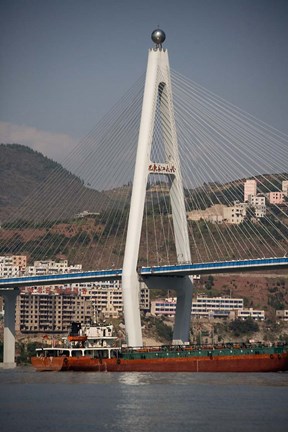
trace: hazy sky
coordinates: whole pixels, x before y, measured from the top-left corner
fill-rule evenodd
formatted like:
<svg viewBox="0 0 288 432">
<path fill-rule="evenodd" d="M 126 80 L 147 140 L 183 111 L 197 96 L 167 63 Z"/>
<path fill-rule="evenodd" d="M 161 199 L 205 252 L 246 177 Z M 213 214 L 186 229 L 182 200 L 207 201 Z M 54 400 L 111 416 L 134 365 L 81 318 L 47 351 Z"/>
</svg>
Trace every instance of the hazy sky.
<svg viewBox="0 0 288 432">
<path fill-rule="evenodd" d="M 159 25 L 167 34 L 165 46 L 169 50 L 170 67 L 267 123 L 288 134 L 288 0 L 72 0 L 0 0 L 0 142 L 25 144 L 60 162 L 76 143 L 94 127 L 98 121 L 146 70 L 147 50 L 152 46 L 151 33 Z"/>
</svg>

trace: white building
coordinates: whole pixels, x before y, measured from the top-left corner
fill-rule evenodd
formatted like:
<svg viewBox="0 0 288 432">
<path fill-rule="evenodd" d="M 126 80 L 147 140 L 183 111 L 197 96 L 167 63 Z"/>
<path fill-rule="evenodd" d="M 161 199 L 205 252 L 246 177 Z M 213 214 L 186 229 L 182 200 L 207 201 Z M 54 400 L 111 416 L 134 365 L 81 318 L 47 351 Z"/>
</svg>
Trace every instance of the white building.
<svg viewBox="0 0 288 432">
<path fill-rule="evenodd" d="M 255 212 L 255 216 L 257 219 L 262 218 L 266 216 L 266 197 L 262 195 L 258 194 L 257 196 L 250 195 L 248 199 L 248 202 L 249 206 L 253 208 Z"/>
<path fill-rule="evenodd" d="M 176 298 L 172 297 L 170 298 L 163 299 L 159 299 L 152 301 L 151 302 L 151 307 L 150 311 L 152 315 L 159 316 L 175 316 L 176 310 Z"/>
<path fill-rule="evenodd" d="M 91 216 L 98 216 L 101 214 L 99 213 L 92 212 L 85 210 L 75 215 L 75 218 L 83 218 Z"/>
<path fill-rule="evenodd" d="M 118 318 L 123 312 L 123 299 L 121 281 L 100 281 L 98 282 L 76 283 L 74 284 L 27 287 L 21 289 L 21 295 L 16 307 L 17 308 L 17 329 L 32 331 L 53 331 L 62 330 L 67 327 L 67 322 L 72 319 L 83 319 L 85 314 L 86 319 L 90 309 L 94 312 L 100 313 L 107 318 Z M 19 276 L 21 268 L 22 274 L 31 275 L 38 275 L 66 273 L 70 273 L 83 270 L 81 264 L 69 266 L 67 260 L 61 260 L 58 262 L 51 260 L 39 261 L 35 261 L 33 266 L 23 267 L 23 263 L 26 262 L 26 256 L 20 259 L 18 256 L 0 257 L 0 277 L 14 277 Z M 140 285 L 139 299 L 140 309 L 144 311 L 150 310 L 150 292 L 142 281 Z M 43 309 L 47 316 L 44 321 L 41 312 L 38 308 Z M 83 312 L 85 309 L 84 315 L 77 309 L 78 305 Z M 63 323 L 61 320 L 61 313 L 63 316 Z M 22 265 L 13 265 L 13 263 L 17 263 Z M 68 308 L 69 301 L 72 306 Z M 53 319 L 56 313 L 57 318 Z M 65 313 L 69 310 L 69 314 Z"/>
<path fill-rule="evenodd" d="M 6 266 L 5 264 L 0 263 L 0 277 L 2 278 L 11 277 L 15 277 L 19 276 L 20 270 L 19 271 L 19 266 L 14 266 L 10 265 Z"/>
<path fill-rule="evenodd" d="M 249 317 L 250 317 L 256 320 L 264 320 L 265 318 L 265 311 L 263 310 L 255 310 L 252 308 L 248 308 L 250 309 L 245 309 L 237 311 L 237 317 L 241 319 L 245 319 Z"/>
<path fill-rule="evenodd" d="M 244 183 L 244 202 L 246 202 L 249 200 L 249 196 L 256 196 L 257 194 L 257 184 L 256 180 L 252 179 L 248 180 L 247 179 Z"/>
<path fill-rule="evenodd" d="M 26 267 L 27 261 L 27 257 L 24 255 L 9 255 L 5 256 L 0 256 L 0 277 L 15 277 L 20 275 L 24 273 Z"/>
<path fill-rule="evenodd" d="M 227 206 L 220 204 L 216 204 L 212 206 L 202 210 L 201 209 L 192 211 L 187 213 L 187 219 L 189 220 L 196 221 L 203 220 L 214 223 L 221 223 L 223 222 L 224 214 L 224 209 L 228 207 Z"/>
<path fill-rule="evenodd" d="M 258 194 L 260 195 L 250 195 L 248 199 L 248 201 L 249 205 L 254 207 L 259 206 L 265 207 L 266 205 L 266 200 L 265 196 Z"/>
<path fill-rule="evenodd" d="M 242 298 L 219 297 L 208 297 L 200 296 L 195 299 L 197 300 L 192 302 L 192 315 L 199 317 L 212 316 L 218 316 L 222 314 L 228 316 L 230 311 L 236 311 L 242 310 L 244 306 L 244 302 Z"/>
<path fill-rule="evenodd" d="M 239 224 L 243 222 L 247 216 L 247 212 L 249 208 L 253 208 L 255 212 L 255 216 L 257 219 L 266 216 L 266 200 L 264 196 L 258 195 L 260 196 L 249 195 L 248 201 L 243 203 L 238 201 L 234 201 L 234 206 L 224 208 L 224 221 L 231 224 Z"/>
<path fill-rule="evenodd" d="M 82 264 L 72 265 L 68 266 L 68 260 L 61 260 L 58 262 L 51 260 L 46 260 L 44 261 L 35 261 L 33 266 L 27 266 L 25 270 L 25 274 L 30 276 L 31 275 L 57 274 L 70 273 L 77 272 L 82 270 Z"/>
<path fill-rule="evenodd" d="M 288 194 L 288 180 L 284 180 L 286 181 L 282 181 L 282 191 L 284 194 L 284 196 L 287 196 Z"/>
<path fill-rule="evenodd" d="M 234 205 L 230 207 L 226 207 L 224 210 L 224 219 L 227 223 L 234 224 L 239 224 L 243 222 L 246 216 L 247 209 L 248 205 L 247 203 L 242 203 L 238 201 L 234 201 Z"/>
<path fill-rule="evenodd" d="M 288 321 L 288 309 L 284 310 L 276 310 L 276 319 L 282 320 L 284 321 Z"/>
<path fill-rule="evenodd" d="M 192 302 L 192 306 L 191 315 L 197 317 L 228 317 L 231 311 L 237 311 L 243 310 L 244 306 L 243 299 L 239 298 L 217 297 L 209 297 L 199 296 L 194 300 Z M 151 314 L 158 316 L 162 315 L 167 316 L 174 316 L 176 309 L 176 298 L 166 298 L 165 300 L 161 299 L 156 300 L 151 302 Z"/>
<path fill-rule="evenodd" d="M 90 301 L 96 313 L 100 313 L 105 317 L 117 318 L 123 314 L 123 298 L 121 281 L 100 281 L 96 282 L 72 284 L 71 287 L 73 289 L 77 288 L 79 291 L 79 295 Z M 140 310 L 147 311 L 150 309 L 150 291 L 142 281 L 140 284 L 139 302 L 140 306 Z"/>
<path fill-rule="evenodd" d="M 255 216 L 257 219 L 262 218 L 266 216 L 266 205 L 264 206 L 256 206 L 254 207 L 255 211 Z"/>
</svg>

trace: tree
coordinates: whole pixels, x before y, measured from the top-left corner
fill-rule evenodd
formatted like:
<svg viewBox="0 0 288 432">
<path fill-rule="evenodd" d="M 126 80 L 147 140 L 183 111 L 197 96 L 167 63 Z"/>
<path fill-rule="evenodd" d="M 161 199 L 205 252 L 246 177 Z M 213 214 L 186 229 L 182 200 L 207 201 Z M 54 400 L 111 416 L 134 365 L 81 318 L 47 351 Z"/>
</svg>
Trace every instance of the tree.
<svg viewBox="0 0 288 432">
<path fill-rule="evenodd" d="M 214 279 L 212 275 L 209 275 L 207 280 L 205 284 L 206 289 L 208 290 L 212 289 L 212 288 L 214 285 Z"/>
<path fill-rule="evenodd" d="M 244 320 L 238 319 L 234 320 L 229 324 L 229 328 L 236 337 L 238 337 L 245 334 L 250 334 L 258 331 L 259 329 L 258 323 L 250 317 L 248 317 L 248 318 Z"/>
</svg>

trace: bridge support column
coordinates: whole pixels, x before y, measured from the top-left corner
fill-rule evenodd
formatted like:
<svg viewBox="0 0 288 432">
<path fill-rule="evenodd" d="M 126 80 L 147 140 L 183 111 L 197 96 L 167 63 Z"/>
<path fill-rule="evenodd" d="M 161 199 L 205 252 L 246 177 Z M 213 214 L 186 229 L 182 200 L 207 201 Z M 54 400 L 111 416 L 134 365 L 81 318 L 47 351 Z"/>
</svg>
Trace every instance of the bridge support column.
<svg viewBox="0 0 288 432">
<path fill-rule="evenodd" d="M 3 346 L 4 350 L 3 355 L 3 361 L 2 368 L 16 368 L 15 355 L 15 315 L 16 299 L 19 292 L 18 288 L 13 290 L 2 293 L 5 303 L 4 308 L 4 337 Z"/>
<path fill-rule="evenodd" d="M 180 345 L 186 342 L 189 342 L 189 336 L 191 320 L 193 283 L 192 278 L 188 276 L 182 277 L 160 277 L 154 276 L 152 277 L 145 278 L 145 283 L 149 289 L 160 289 L 175 290 L 177 294 L 176 314 L 173 335 L 173 344 L 177 344 Z"/>
<path fill-rule="evenodd" d="M 185 276 L 180 283 L 178 282 L 174 288 L 177 293 L 177 299 L 175 321 L 173 335 L 173 344 L 182 344 L 189 341 L 190 326 L 191 322 L 192 304 L 192 299 L 193 285 L 192 280 L 189 276 Z"/>
<path fill-rule="evenodd" d="M 129 268 L 127 272 L 123 272 L 122 277 L 123 296 L 124 302 L 125 329 L 126 333 L 126 339 L 129 346 L 133 347 L 137 347 L 142 346 L 142 341 L 141 322 L 140 315 L 139 296 L 140 286 L 137 272 L 132 270 L 132 272 Z"/>
</svg>

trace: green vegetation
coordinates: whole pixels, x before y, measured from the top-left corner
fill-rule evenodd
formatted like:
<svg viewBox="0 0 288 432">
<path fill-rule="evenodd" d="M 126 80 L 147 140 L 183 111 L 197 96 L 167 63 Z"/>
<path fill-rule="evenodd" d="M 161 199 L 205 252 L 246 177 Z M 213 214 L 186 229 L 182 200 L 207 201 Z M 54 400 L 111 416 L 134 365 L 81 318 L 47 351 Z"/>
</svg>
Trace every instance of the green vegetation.
<svg viewBox="0 0 288 432">
<path fill-rule="evenodd" d="M 204 182 L 205 192 L 204 192 L 202 187 L 201 190 L 195 190 L 185 191 L 187 207 L 191 210 L 197 210 L 202 209 L 202 210 L 215 204 L 232 205 L 231 198 L 233 196 L 233 201 L 237 200 L 242 201 L 243 197 L 243 192 L 244 190 L 243 185 L 238 184 L 222 185 L 218 183 L 210 184 L 206 185 Z"/>
<path fill-rule="evenodd" d="M 172 328 L 164 323 L 162 319 L 155 318 L 155 329 L 159 339 L 162 340 L 164 339 L 166 341 L 171 341 L 173 336 L 173 332 Z"/>
<path fill-rule="evenodd" d="M 173 336 L 173 330 L 171 326 L 167 325 L 164 321 L 164 317 L 147 316 L 142 316 L 142 326 L 143 324 L 145 329 L 144 331 L 148 332 L 149 336 L 158 340 L 165 344 L 170 343 L 171 343 Z"/>
<path fill-rule="evenodd" d="M 107 212 L 104 212 L 100 217 L 99 222 L 105 225 L 105 227 L 103 233 L 103 237 L 109 237 L 109 236 L 118 234 L 122 233 L 126 225 L 128 213 L 128 208 L 126 208 L 124 212 L 119 210 L 115 210 Z"/>
<path fill-rule="evenodd" d="M 16 360 L 17 364 L 26 364 L 30 363 L 30 358 L 36 354 L 36 348 L 41 347 L 42 344 L 35 342 L 30 342 L 26 343 L 20 342 L 16 342 L 16 352 L 19 353 L 16 357 Z M 0 341 L 0 362 L 3 362 L 3 341 Z"/>
<path fill-rule="evenodd" d="M 261 176 L 261 180 L 258 184 L 257 188 L 258 188 L 259 193 L 266 193 L 272 190 L 281 190 L 282 188 L 282 181 L 287 179 L 287 173 L 281 173 L 283 174 L 269 175 L 269 174 Z"/>
<path fill-rule="evenodd" d="M 31 221 L 20 219 L 19 219 L 11 221 L 7 221 L 2 224 L 2 228 L 7 230 L 11 230 L 15 229 L 20 230 L 18 229 L 23 230 L 31 228 L 34 229 L 39 229 L 43 228 L 47 229 L 51 228 L 55 225 L 55 221 L 49 221 L 45 220 L 37 222 L 35 221 Z M 57 220 L 57 224 L 64 223 L 72 223 L 68 220 L 62 220 L 58 221 Z"/>
<path fill-rule="evenodd" d="M 205 283 L 205 287 L 207 290 L 211 290 L 214 285 L 214 279 L 212 275 L 209 275 L 207 281 Z"/>
<path fill-rule="evenodd" d="M 151 201 L 146 203 L 146 206 L 145 213 L 147 216 L 156 215 L 166 215 L 171 214 L 172 211 L 170 198 L 168 194 L 165 198 L 161 196 L 160 198 L 157 194 L 156 196 L 152 196 L 152 197 Z"/>
<path fill-rule="evenodd" d="M 98 260 L 98 242 L 111 247 L 113 236 L 112 254 L 117 257 L 124 255 L 122 245 L 128 217 L 128 208 L 124 201 L 127 197 L 127 186 L 119 188 L 120 195 L 107 191 L 102 193 L 84 187 L 82 180 L 74 176 L 55 162 L 24 145 L 0 145 L 0 219 L 2 223 L 2 230 L 15 230 L 14 237 L 10 238 L 11 232 L 6 234 L 8 241 L 1 242 L 0 254 L 27 254 L 31 263 L 37 259 L 52 259 L 63 254 L 68 260 L 75 259 L 81 261 L 82 252 L 81 248 L 85 249 L 85 256 L 88 256 L 87 250 L 91 248 L 91 261 Z M 204 261 L 218 256 L 221 247 L 221 259 L 238 259 L 240 252 L 243 258 L 259 253 L 261 242 L 255 240 L 255 226 L 252 212 L 241 226 L 229 226 L 230 236 L 226 235 L 227 226 L 203 221 L 188 221 L 191 238 L 192 261 L 197 262 L 196 250 Z M 147 192 L 148 203 L 145 212 L 147 218 L 145 222 L 148 234 L 151 263 L 176 262 L 176 253 L 172 230 L 172 221 L 168 216 L 171 212 L 171 205 L 168 193 L 165 197 L 153 192 Z M 192 190 L 185 189 L 186 209 L 206 208 L 216 203 L 231 204 L 231 197 L 243 201 L 243 179 L 224 184 L 212 182 Z M 270 235 L 281 241 L 288 236 L 288 226 L 275 219 L 277 207 L 270 206 L 268 216 L 257 223 L 257 230 L 263 236 L 263 242 L 270 243 Z M 286 174 L 259 176 L 259 187 L 278 187 Z M 86 218 L 75 219 L 76 214 L 86 208 L 90 211 L 99 213 L 89 225 Z M 252 242 L 243 250 L 238 253 L 234 246 L 243 235 L 243 229 Z M 139 265 L 147 262 L 147 244 L 144 234 L 139 253 Z M 37 209 L 29 205 L 20 206 L 32 191 L 36 192 L 35 202 Z M 49 183 L 51 177 L 58 188 L 57 193 L 61 199 L 49 207 L 55 192 Z M 216 294 L 212 279 L 208 280 L 205 287 L 209 296 Z M 39 229 L 31 241 L 28 229 Z M 9 210 L 20 207 L 20 212 L 13 211 L 13 216 L 9 218 Z M 116 201 L 119 210 L 111 210 Z M 150 240 L 153 236 L 157 238 L 157 245 Z M 275 257 L 280 253 L 275 244 Z M 284 218 L 285 210 L 281 209 L 282 213 L 278 216 Z M 228 248 L 222 247 L 224 237 Z M 74 198 L 79 191 L 79 201 Z M 157 186 L 168 186 L 165 182 Z M 271 297 L 271 304 L 277 304 Z M 67 223 L 66 227 L 56 226 Z M 147 190 L 152 186 L 148 184 Z M 278 302 L 283 303 L 279 297 Z M 114 257 L 108 257 L 113 261 Z"/>
<path fill-rule="evenodd" d="M 278 291 L 276 287 L 273 288 L 277 290 L 272 293 L 274 294 L 269 294 L 268 297 L 268 305 L 269 305 L 276 310 L 284 310 L 285 308 L 285 302 L 283 293 Z M 270 288 L 269 291 L 271 290 Z"/>
<path fill-rule="evenodd" d="M 42 345 L 36 342 L 30 342 L 26 343 L 18 342 L 16 345 L 16 351 L 20 353 L 19 354 L 16 358 L 17 365 L 18 364 L 26 364 L 30 363 L 31 356 L 35 356 L 36 352 L 36 348 L 40 347 Z"/>
<path fill-rule="evenodd" d="M 259 326 L 257 322 L 253 320 L 254 319 L 250 317 L 244 320 L 238 319 L 234 320 L 229 323 L 229 329 L 231 330 L 235 337 L 243 336 L 244 334 L 248 335 L 258 331 L 259 330 Z"/>
</svg>

